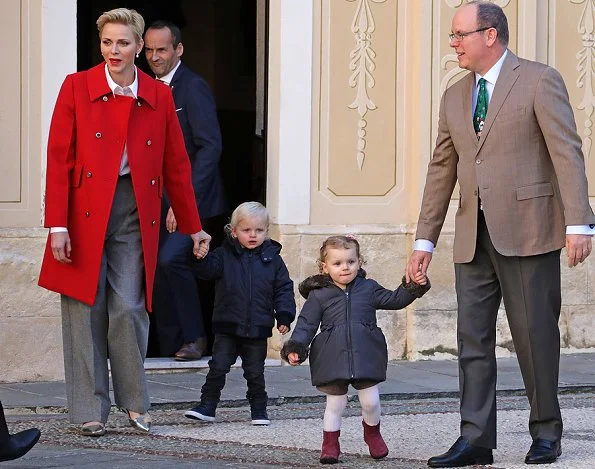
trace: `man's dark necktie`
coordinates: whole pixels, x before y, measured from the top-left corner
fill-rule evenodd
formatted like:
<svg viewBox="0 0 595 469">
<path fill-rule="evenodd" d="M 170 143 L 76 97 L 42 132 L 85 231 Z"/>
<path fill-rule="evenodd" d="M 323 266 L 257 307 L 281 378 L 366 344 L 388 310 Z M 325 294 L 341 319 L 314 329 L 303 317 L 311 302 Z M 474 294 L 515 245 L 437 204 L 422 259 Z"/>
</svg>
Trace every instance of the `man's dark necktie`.
<svg viewBox="0 0 595 469">
<path fill-rule="evenodd" d="M 488 107 L 488 96 L 486 86 L 486 81 L 484 78 L 480 78 L 479 83 L 479 87 L 476 106 L 473 118 L 474 129 L 479 140 L 484 125 Z"/>
</svg>

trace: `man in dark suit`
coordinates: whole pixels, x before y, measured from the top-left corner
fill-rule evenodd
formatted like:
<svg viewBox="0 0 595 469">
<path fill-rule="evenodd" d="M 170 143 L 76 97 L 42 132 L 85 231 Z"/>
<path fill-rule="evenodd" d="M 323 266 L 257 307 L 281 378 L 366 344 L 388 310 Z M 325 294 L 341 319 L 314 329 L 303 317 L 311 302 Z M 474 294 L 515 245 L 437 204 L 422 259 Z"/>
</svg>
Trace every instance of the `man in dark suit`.
<svg viewBox="0 0 595 469">
<path fill-rule="evenodd" d="M 187 152 L 191 161 L 193 185 L 203 224 L 208 227 L 210 220 L 228 211 L 219 167 L 222 144 L 214 97 L 205 80 L 182 64 L 181 59 L 184 50 L 180 30 L 176 25 L 162 20 L 152 23 L 145 33 L 145 51 L 147 62 L 158 79 L 169 85 L 172 91 L 178 118 L 183 132 Z M 163 199 L 163 209 L 157 272 L 155 280 L 154 299 L 155 318 L 161 354 L 169 356 L 173 354 L 176 360 L 197 360 L 205 353 L 207 343 L 197 284 L 189 263 L 192 255 L 191 244 L 188 237 L 176 232 L 176 218 L 165 195 Z"/>
<path fill-rule="evenodd" d="M 496 447 L 496 365 L 495 352 L 496 318 L 502 298 L 530 405 L 529 429 L 533 442 L 525 458 L 527 464 L 552 463 L 561 453 L 562 419 L 557 397 L 560 345 L 559 319 L 561 306 L 560 253 L 565 246 L 570 268 L 584 261 L 590 255 L 592 229 L 595 219 L 589 203 L 584 161 L 573 113 L 562 77 L 552 67 L 519 58 L 508 49 L 508 26 L 506 16 L 497 4 L 484 1 L 473 1 L 462 6 L 453 17 L 450 39 L 461 67 L 471 72 L 445 91 L 440 106 L 437 142 L 428 170 L 413 252 L 406 269 L 409 279 L 418 271 L 426 273 L 445 218 L 456 181 L 460 186 L 459 204 L 455 220 L 454 258 L 458 309 L 457 328 L 461 414 L 460 437 L 446 453 L 428 459 L 429 467 L 453 467 L 493 463 L 492 449 Z"/>
</svg>

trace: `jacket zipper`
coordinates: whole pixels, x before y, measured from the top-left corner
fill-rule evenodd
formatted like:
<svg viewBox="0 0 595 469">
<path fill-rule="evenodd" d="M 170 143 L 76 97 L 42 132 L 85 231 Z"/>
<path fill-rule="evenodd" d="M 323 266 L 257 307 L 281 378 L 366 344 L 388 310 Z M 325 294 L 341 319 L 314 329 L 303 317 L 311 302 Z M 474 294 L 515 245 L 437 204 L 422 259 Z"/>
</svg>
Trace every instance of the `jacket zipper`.
<svg viewBox="0 0 595 469">
<path fill-rule="evenodd" d="M 354 369 L 353 356 L 352 345 L 351 322 L 351 305 L 349 293 L 348 289 L 345 290 L 346 300 L 346 309 L 347 331 L 348 352 L 349 362 L 349 372 L 351 379 L 354 379 Z"/>
<path fill-rule="evenodd" d="M 252 253 L 251 249 L 248 253 L 248 266 L 249 300 L 248 307 L 247 328 L 246 335 L 250 335 L 251 325 L 251 321 L 252 307 L 251 309 L 252 301 Z"/>
</svg>

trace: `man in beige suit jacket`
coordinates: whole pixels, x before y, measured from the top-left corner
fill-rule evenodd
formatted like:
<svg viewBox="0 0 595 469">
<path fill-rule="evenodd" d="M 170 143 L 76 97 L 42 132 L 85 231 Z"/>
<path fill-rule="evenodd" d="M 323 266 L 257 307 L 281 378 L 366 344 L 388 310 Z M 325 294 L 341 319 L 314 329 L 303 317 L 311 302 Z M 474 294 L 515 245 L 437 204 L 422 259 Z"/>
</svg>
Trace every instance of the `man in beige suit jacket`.
<svg viewBox="0 0 595 469">
<path fill-rule="evenodd" d="M 529 427 L 533 442 L 525 459 L 526 464 L 552 463 L 561 453 L 562 420 L 557 395 L 560 345 L 558 323 L 561 305 L 560 252 L 565 246 L 570 268 L 584 261 L 591 252 L 591 236 L 595 219 L 588 200 L 587 183 L 581 145 L 564 82 L 557 71 L 542 64 L 521 59 L 507 49 L 508 33 L 507 19 L 500 7 L 488 2 L 474 1 L 460 8 L 453 19 L 450 44 L 456 51 L 460 67 L 472 72 L 445 91 L 441 101 L 437 142 L 428 170 L 414 249 L 406 270 L 410 279 L 419 269 L 425 274 L 445 218 L 453 190 L 458 180 L 460 188 L 459 203 L 455 221 L 454 255 L 458 312 L 457 328 L 461 406 L 461 436 L 447 452 L 428 461 L 429 467 L 450 467 L 493 463 L 492 449 L 496 447 L 496 393 L 495 326 L 499 304 L 503 300 L 531 409 Z M 483 127 L 477 134 L 472 123 L 480 78 L 485 78 L 488 106 Z"/>
</svg>

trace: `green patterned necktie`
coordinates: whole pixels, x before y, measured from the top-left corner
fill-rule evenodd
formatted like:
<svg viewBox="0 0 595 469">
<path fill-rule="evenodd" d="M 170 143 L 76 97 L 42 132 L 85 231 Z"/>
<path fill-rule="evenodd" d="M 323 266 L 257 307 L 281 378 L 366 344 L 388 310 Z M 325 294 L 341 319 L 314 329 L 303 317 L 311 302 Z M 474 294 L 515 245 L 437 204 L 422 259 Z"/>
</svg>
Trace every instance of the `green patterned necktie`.
<svg viewBox="0 0 595 469">
<path fill-rule="evenodd" d="M 484 124 L 487 112 L 488 104 L 488 96 L 486 86 L 486 81 L 484 78 L 480 78 L 479 83 L 479 87 L 476 106 L 473 118 L 474 129 L 476 133 L 478 138 L 480 137 Z"/>
</svg>

